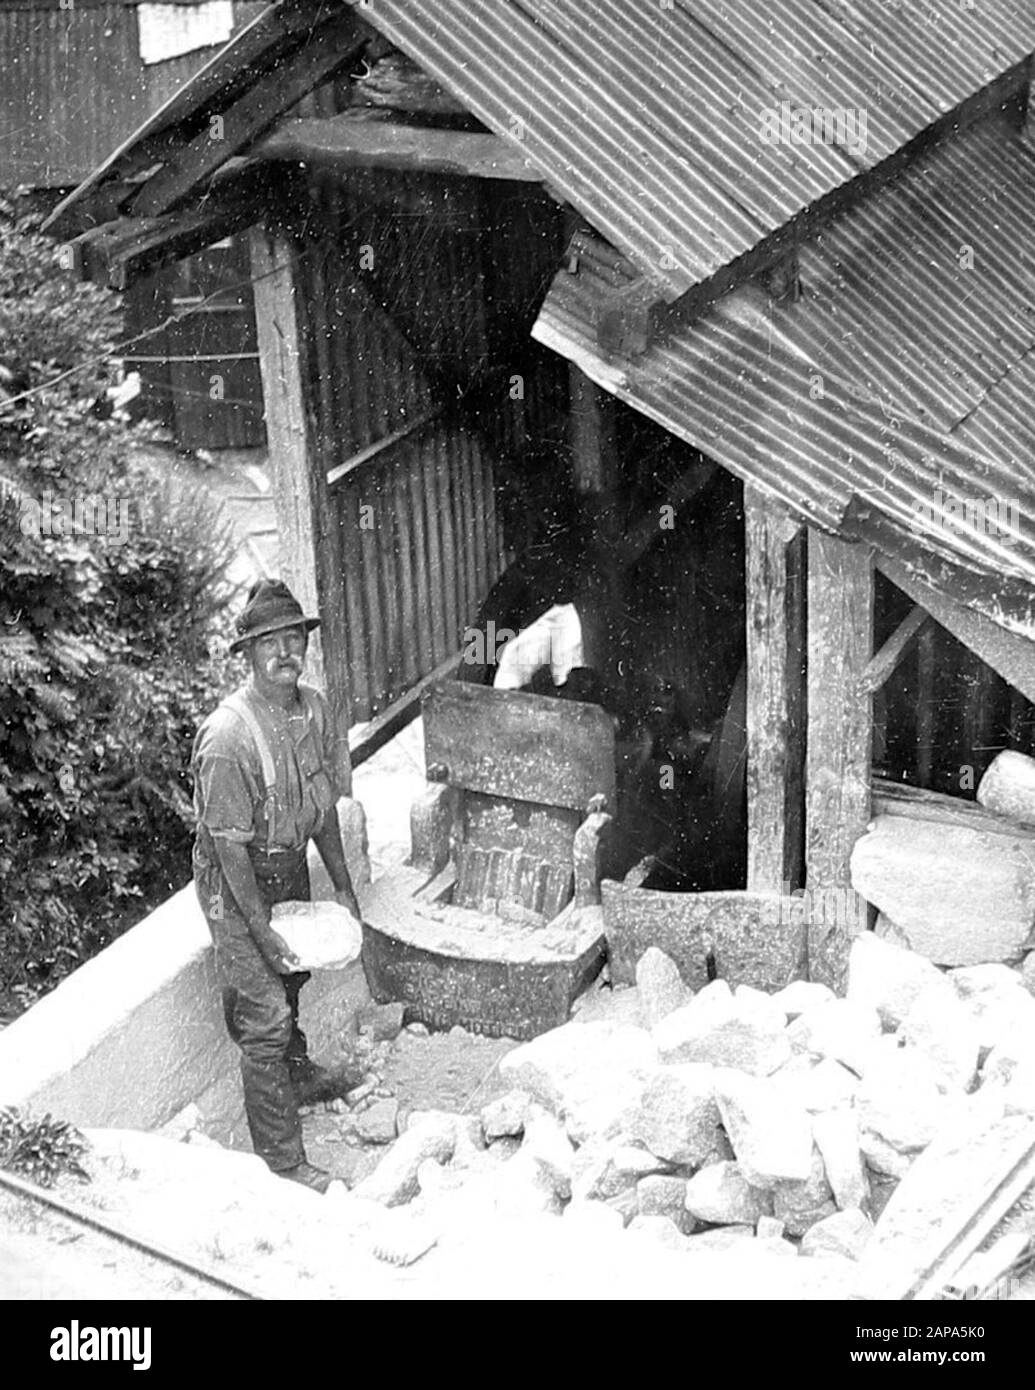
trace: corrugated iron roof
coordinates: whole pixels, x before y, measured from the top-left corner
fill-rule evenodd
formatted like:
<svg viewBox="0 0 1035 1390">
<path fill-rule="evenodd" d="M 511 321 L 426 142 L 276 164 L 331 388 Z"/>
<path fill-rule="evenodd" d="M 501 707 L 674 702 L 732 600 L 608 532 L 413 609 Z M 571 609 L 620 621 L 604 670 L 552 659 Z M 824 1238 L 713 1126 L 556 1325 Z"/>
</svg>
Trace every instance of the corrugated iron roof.
<svg viewBox="0 0 1035 1390">
<path fill-rule="evenodd" d="M 817 199 L 885 159 L 934 121 L 1026 57 L 1035 47 L 1035 7 L 1025 0 L 984 0 L 973 6 L 950 0 L 825 0 L 681 0 L 633 5 L 626 0 L 378 0 L 363 13 L 380 30 L 458 97 L 492 130 L 518 144 L 528 159 L 671 301 L 739 256 Z M 763 143 L 760 114 L 787 102 L 789 111 L 805 108 L 865 112 L 865 145 Z"/>
<path fill-rule="evenodd" d="M 1035 159 L 1008 116 L 1000 114 L 933 148 L 799 250 L 802 298 L 775 304 L 755 281 L 735 288 L 689 326 L 675 327 L 641 356 L 608 357 L 598 345 L 596 323 L 602 297 L 637 274 L 587 233 L 580 237 L 578 272 L 558 274 L 532 335 L 571 359 L 601 385 L 741 476 L 769 490 L 806 521 L 835 532 L 861 534 L 852 519 L 878 516 L 880 525 L 866 528 L 904 558 L 924 550 L 943 561 L 942 582 L 958 567 L 974 580 L 967 593 L 998 621 L 1028 631 L 1035 570 L 1035 283 Z M 1004 506 L 1005 529 L 986 508 L 984 526 L 955 521 L 951 503 L 985 508 L 988 499 Z"/>
</svg>

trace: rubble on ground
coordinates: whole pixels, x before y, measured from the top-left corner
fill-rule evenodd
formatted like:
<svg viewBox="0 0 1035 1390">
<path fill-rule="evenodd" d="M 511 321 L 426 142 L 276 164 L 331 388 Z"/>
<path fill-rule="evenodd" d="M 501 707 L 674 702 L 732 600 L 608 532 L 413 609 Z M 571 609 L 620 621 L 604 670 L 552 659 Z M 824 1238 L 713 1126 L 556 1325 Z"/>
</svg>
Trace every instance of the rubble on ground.
<svg viewBox="0 0 1035 1390">
<path fill-rule="evenodd" d="M 527 1211 L 565 1211 L 580 1227 L 618 1230 L 685 1255 L 719 1252 L 743 1262 L 795 1253 L 818 1260 L 857 1261 L 880 1241 L 883 1221 L 897 1220 L 896 1190 L 930 1146 L 964 1120 L 976 1093 L 1007 1115 L 1035 1102 L 1035 1002 L 1019 970 L 985 963 L 945 970 L 887 938 L 864 932 L 852 945 L 846 999 L 819 985 L 799 981 L 771 994 L 716 979 L 694 993 L 656 947 L 642 958 L 635 987 L 596 990 L 581 1017 L 509 1052 L 499 1068 L 511 1090 L 481 1111 L 482 1137 L 489 1155 L 503 1141 L 519 1146 L 506 1157 L 508 1210 L 515 1210 L 516 1191 L 524 1187 Z"/>
<path fill-rule="evenodd" d="M 364 1085 L 319 1113 L 353 1158 L 328 1196 L 337 1225 L 374 1260 L 397 1270 L 440 1269 L 453 1252 L 490 1240 L 536 1238 L 583 1257 L 626 1247 L 629 1260 L 663 1260 L 689 1278 L 727 1279 L 731 1288 L 771 1290 L 747 1296 L 843 1297 L 878 1278 L 936 1210 L 967 1201 L 967 1171 L 1030 1123 L 1035 1110 L 1035 1002 L 1023 971 L 985 961 L 944 970 L 885 935 L 866 932 L 853 940 L 845 999 L 821 985 L 797 981 L 772 994 L 716 979 L 694 992 L 664 953 L 654 948 L 641 959 L 634 987 L 591 987 L 570 1022 L 519 1046 L 403 1028 L 401 1012 L 370 1013 L 357 1046 L 370 1075 Z M 432 1046 L 486 1048 L 490 1080 L 453 1109 L 412 1110 L 384 1083 L 387 1057 Z M 198 1140 L 189 1108 L 167 1130 L 168 1138 Z M 932 1158 L 945 1150 L 956 1165 L 932 1177 Z"/>
</svg>

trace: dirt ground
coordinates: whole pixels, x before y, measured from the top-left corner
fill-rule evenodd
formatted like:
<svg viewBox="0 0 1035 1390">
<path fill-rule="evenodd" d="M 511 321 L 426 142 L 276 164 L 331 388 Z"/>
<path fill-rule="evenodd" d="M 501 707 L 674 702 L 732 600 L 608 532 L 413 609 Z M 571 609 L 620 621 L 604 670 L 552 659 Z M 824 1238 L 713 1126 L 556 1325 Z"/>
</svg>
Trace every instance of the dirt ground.
<svg viewBox="0 0 1035 1390">
<path fill-rule="evenodd" d="M 517 1044 L 511 1040 L 483 1038 L 458 1029 L 446 1034 L 423 1034 L 405 1029 L 394 1043 L 377 1045 L 370 1059 L 371 1071 L 380 1079 L 372 1100 L 397 1100 L 400 1130 L 412 1111 L 435 1109 L 476 1115 L 482 1107 L 509 1089 L 499 1076 L 498 1063 Z M 370 1171 L 385 1152 L 382 1145 L 364 1144 L 354 1137 L 349 1113 L 337 1102 L 337 1110 L 320 1104 L 303 1116 L 303 1133 L 309 1160 L 343 1179 L 351 1187 Z"/>
</svg>

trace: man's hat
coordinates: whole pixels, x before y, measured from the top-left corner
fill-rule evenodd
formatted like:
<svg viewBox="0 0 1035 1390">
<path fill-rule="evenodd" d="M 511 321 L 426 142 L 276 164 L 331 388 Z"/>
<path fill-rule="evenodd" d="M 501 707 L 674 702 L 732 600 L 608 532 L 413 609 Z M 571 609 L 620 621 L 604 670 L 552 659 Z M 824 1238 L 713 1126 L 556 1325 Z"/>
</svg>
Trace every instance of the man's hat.
<svg viewBox="0 0 1035 1390">
<path fill-rule="evenodd" d="M 245 607 L 234 625 L 238 636 L 230 646 L 230 652 L 238 652 L 250 640 L 285 628 L 301 626 L 307 633 L 320 625 L 319 618 L 306 618 L 300 605 L 282 580 L 259 579 L 250 590 Z"/>
</svg>

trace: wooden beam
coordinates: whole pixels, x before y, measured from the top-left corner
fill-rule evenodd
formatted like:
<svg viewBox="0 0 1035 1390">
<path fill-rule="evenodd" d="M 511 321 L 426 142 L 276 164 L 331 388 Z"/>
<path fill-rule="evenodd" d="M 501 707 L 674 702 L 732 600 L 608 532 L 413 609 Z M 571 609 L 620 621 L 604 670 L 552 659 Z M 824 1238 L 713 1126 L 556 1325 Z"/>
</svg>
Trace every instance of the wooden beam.
<svg viewBox="0 0 1035 1390">
<path fill-rule="evenodd" d="M 843 991 L 851 937 L 866 925 L 866 904 L 851 888 L 849 862 L 852 848 L 869 823 L 872 734 L 871 697 L 860 693 L 860 679 L 872 656 L 874 592 L 872 550 L 810 529 L 808 540 L 807 744 L 806 759 L 806 895 L 810 906 L 809 977 Z"/>
<path fill-rule="evenodd" d="M 263 193 L 249 186 L 223 196 L 208 198 L 201 209 L 171 214 L 158 218 L 121 218 L 86 232 L 69 244 L 82 254 L 88 278 L 122 290 L 135 278 L 193 254 L 253 223 L 262 211 Z"/>
<path fill-rule="evenodd" d="M 250 245 L 259 351 L 275 508 L 280 539 L 281 573 L 307 613 L 317 612 L 322 620 L 310 650 L 310 672 L 324 686 L 341 731 L 347 731 L 351 722 L 351 697 L 345 639 L 345 604 L 335 536 L 330 530 L 332 516 L 311 396 L 305 308 L 297 278 L 295 246 L 285 237 L 260 226 L 252 229 Z M 336 751 L 339 781 L 345 795 L 351 792 L 351 765 L 347 739 L 342 737 Z"/>
<path fill-rule="evenodd" d="M 1035 702 L 1035 641 L 1000 626 L 971 607 L 959 604 L 915 577 L 905 566 L 879 553 L 876 562 L 879 569 L 911 598 L 927 610 L 934 619 L 1030 700 Z"/>
<path fill-rule="evenodd" d="M 417 432 L 441 416 L 445 409 L 444 405 L 439 404 L 421 412 L 415 417 L 397 430 L 361 450 L 343 463 L 329 470 L 327 474 L 327 484 L 332 487 L 357 469 Z"/>
<path fill-rule="evenodd" d="M 899 816 L 918 820 L 959 826 L 986 834 L 997 834 L 1016 839 L 1021 832 L 1035 836 L 1035 824 L 986 810 L 979 802 L 881 778 L 874 778 L 872 785 L 872 807 L 874 815 Z"/>
<path fill-rule="evenodd" d="M 580 496 L 610 497 L 617 485 L 620 474 L 620 463 L 617 455 L 614 418 L 616 399 L 596 384 L 577 367 L 572 366 L 569 371 L 571 436 L 575 486 Z"/>
<path fill-rule="evenodd" d="M 747 891 L 786 893 L 801 887 L 804 847 L 803 769 L 804 765 L 805 563 L 804 531 L 768 495 L 748 484 L 744 491 L 746 561 L 747 685 Z"/>
<path fill-rule="evenodd" d="M 317 29 L 308 43 L 292 53 L 275 72 L 264 77 L 221 112 L 211 113 L 208 127 L 167 157 L 162 169 L 144 184 L 131 206 L 136 216 L 157 216 L 168 211 L 199 187 L 233 156 L 257 139 L 285 112 L 326 79 L 351 62 L 367 41 L 367 31 L 350 8 L 342 10 L 335 19 Z"/>
<path fill-rule="evenodd" d="M 676 511 L 703 490 L 717 470 L 717 465 L 708 461 L 702 461 L 689 469 L 670 486 L 661 502 L 647 510 L 646 514 L 630 526 L 616 546 L 617 561 L 622 568 L 628 568 L 645 552 L 661 533 L 659 509 L 663 506 L 670 506 Z"/>
<path fill-rule="evenodd" d="M 168 133 L 203 112 L 206 106 L 245 79 L 251 81 L 275 64 L 280 53 L 302 36 L 308 35 L 326 12 L 326 0 L 278 0 L 254 19 L 108 156 L 78 187 L 57 205 L 42 225 L 43 232 L 59 232 L 66 224 L 66 217 L 112 177 L 124 177 L 154 163 L 154 152 Z"/>
<path fill-rule="evenodd" d="M 359 119 L 351 112 L 327 118 L 285 120 L 248 153 L 259 160 L 291 160 L 334 169 L 383 168 L 412 172 L 541 184 L 543 175 L 509 142 L 489 133 L 457 131 Z"/>
<path fill-rule="evenodd" d="M 438 681 L 455 678 L 462 662 L 462 653 L 449 658 L 424 677 L 380 714 L 364 725 L 353 728 L 348 736 L 352 769 L 360 766 L 400 733 L 411 722 L 420 715 L 422 698 L 425 690 Z"/>
<path fill-rule="evenodd" d="M 867 665 L 861 677 L 860 694 L 873 694 L 883 686 L 899 663 L 912 640 L 930 619 L 930 615 L 918 605 L 913 608 Z"/>
</svg>

